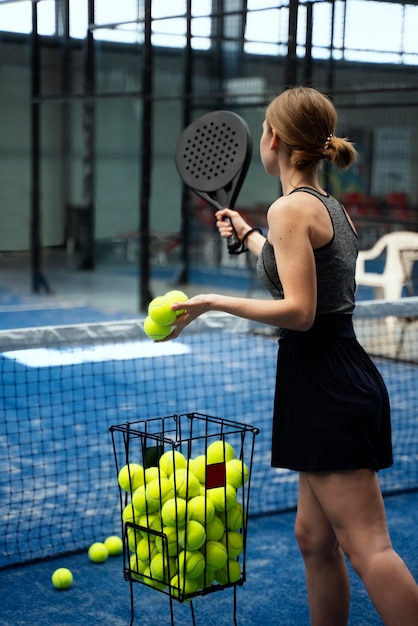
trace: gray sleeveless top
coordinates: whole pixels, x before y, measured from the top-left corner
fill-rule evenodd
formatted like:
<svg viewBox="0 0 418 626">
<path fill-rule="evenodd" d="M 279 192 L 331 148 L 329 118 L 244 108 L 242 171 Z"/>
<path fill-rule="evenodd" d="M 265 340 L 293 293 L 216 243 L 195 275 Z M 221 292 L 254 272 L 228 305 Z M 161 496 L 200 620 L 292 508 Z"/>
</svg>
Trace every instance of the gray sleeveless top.
<svg viewBox="0 0 418 626">
<path fill-rule="evenodd" d="M 324 204 L 331 218 L 333 229 L 333 237 L 329 243 L 322 247 L 314 250 L 317 278 L 317 314 L 330 314 L 334 313 L 351 314 L 355 306 L 355 269 L 358 250 L 358 239 L 348 220 L 344 210 L 339 202 L 331 196 L 326 196 L 310 188 L 301 187 L 292 192 L 307 192 L 317 197 Z M 257 273 L 260 280 L 276 300 L 284 298 L 282 285 L 279 276 L 280 268 L 276 268 L 273 246 L 266 240 L 257 262 Z"/>
</svg>

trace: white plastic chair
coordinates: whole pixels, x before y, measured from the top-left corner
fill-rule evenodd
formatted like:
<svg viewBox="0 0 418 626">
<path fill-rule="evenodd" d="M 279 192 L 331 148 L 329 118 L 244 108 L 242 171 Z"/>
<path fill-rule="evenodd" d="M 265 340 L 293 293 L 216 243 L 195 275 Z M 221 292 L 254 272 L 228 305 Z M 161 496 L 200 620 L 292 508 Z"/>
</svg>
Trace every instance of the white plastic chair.
<svg viewBox="0 0 418 626">
<path fill-rule="evenodd" d="M 407 287 L 408 295 L 413 296 L 412 281 L 413 262 L 418 261 L 418 232 L 400 231 L 387 234 L 380 238 L 370 250 L 359 252 L 356 269 L 356 281 L 357 285 L 369 286 L 374 288 L 376 298 L 390 300 L 398 299 L 402 296 L 403 286 Z M 386 248 L 386 260 L 382 274 L 366 271 L 366 261 L 379 257 Z"/>
</svg>

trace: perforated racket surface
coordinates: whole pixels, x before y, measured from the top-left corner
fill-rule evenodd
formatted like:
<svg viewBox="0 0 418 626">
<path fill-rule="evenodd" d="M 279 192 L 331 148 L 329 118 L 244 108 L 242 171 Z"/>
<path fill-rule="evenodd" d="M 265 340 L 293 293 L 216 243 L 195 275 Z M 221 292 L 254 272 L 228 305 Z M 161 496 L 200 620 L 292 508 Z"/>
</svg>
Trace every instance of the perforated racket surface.
<svg viewBox="0 0 418 626">
<path fill-rule="evenodd" d="M 221 110 L 208 113 L 200 117 L 184 129 L 178 141 L 175 154 L 175 161 L 178 172 L 186 186 L 216 209 L 227 207 L 233 208 L 248 169 L 252 153 L 252 145 L 251 136 L 247 125 L 241 117 L 233 112 Z M 241 245 L 235 234 L 228 238 L 228 249 L 230 253 L 234 254 Z"/>
</svg>

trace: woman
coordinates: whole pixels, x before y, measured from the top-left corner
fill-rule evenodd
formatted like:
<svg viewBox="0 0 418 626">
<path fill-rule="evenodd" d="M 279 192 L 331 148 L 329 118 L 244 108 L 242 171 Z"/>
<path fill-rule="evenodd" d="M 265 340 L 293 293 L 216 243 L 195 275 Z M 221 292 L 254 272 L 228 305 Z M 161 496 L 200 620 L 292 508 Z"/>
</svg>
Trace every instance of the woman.
<svg viewBox="0 0 418 626">
<path fill-rule="evenodd" d="M 350 166 L 357 153 L 349 140 L 335 136 L 337 114 L 330 100 L 314 89 L 297 87 L 285 91 L 267 107 L 260 144 L 260 156 L 267 174 L 281 178 L 282 194 L 268 209 L 268 238 L 251 228 L 238 212 L 226 208 L 217 212 L 217 227 L 224 238 L 233 232 L 223 218 L 229 217 L 240 241 L 258 257 L 257 268 L 260 279 L 273 295 L 272 301 L 211 294 L 200 295 L 172 307 L 185 310 L 169 338 L 177 337 L 184 327 L 208 310 L 216 310 L 279 327 L 280 332 L 272 444 L 272 466 L 299 471 L 299 492 L 295 531 L 305 565 L 311 621 L 313 626 L 339 626 L 348 624 L 350 593 L 345 555 L 361 578 L 378 613 L 386 626 L 416 626 L 418 622 L 418 587 L 402 560 L 393 550 L 386 524 L 384 505 L 376 472 L 392 464 L 390 412 L 386 388 L 378 372 L 355 338 L 352 321 L 354 307 L 355 271 L 358 243 L 353 224 L 342 206 L 321 187 L 318 177 L 320 162 L 326 158 L 340 170 Z"/>
</svg>

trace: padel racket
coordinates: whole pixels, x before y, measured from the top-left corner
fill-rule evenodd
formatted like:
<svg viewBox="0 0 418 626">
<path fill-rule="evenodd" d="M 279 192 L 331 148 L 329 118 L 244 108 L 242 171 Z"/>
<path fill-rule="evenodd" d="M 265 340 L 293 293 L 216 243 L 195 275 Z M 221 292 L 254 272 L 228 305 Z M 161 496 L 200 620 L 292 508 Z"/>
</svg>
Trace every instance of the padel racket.
<svg viewBox="0 0 418 626">
<path fill-rule="evenodd" d="M 200 117 L 184 129 L 177 143 L 175 154 L 176 167 L 180 176 L 187 187 L 217 210 L 227 207 L 233 208 L 247 172 L 252 154 L 252 140 L 247 124 L 240 116 L 230 111 L 221 110 L 208 113 Z M 227 240 L 229 253 L 235 255 L 242 246 L 234 232 Z"/>
</svg>

